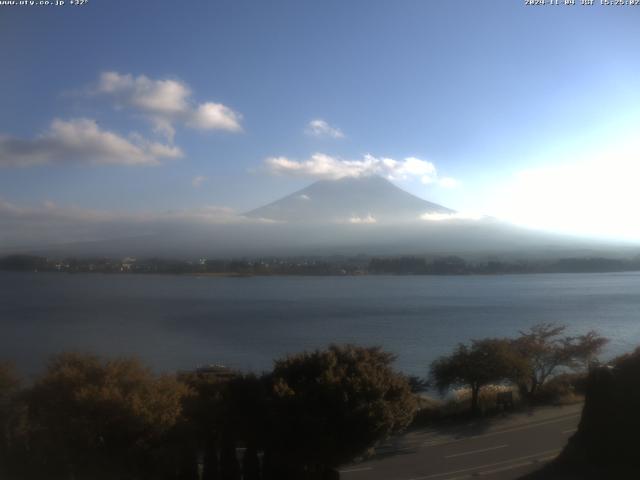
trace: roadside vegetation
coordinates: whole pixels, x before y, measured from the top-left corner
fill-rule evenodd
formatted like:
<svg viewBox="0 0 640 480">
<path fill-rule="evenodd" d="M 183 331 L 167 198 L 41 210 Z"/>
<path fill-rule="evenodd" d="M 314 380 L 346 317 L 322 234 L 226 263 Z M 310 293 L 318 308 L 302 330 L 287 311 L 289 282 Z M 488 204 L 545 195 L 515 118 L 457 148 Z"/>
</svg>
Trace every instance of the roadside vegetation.
<svg viewBox="0 0 640 480">
<path fill-rule="evenodd" d="M 434 360 L 427 379 L 412 378 L 412 384 L 419 395 L 419 408 L 413 425 L 423 426 L 435 421 L 452 420 L 462 417 L 488 415 L 511 409 L 539 404 L 564 404 L 582 401 L 589 367 L 597 364 L 597 357 L 608 340 L 593 330 L 578 336 L 566 335 L 566 326 L 543 323 L 534 326 L 513 338 L 496 338 L 473 340 L 468 344 L 459 344 L 451 353 Z M 428 395 L 429 387 L 436 388 L 441 396 Z"/>
<path fill-rule="evenodd" d="M 573 337 L 565 335 L 565 327 L 541 324 L 512 339 L 481 339 L 457 346 L 452 353 L 433 362 L 428 380 L 406 376 L 393 369 L 394 356 L 377 347 L 341 346 L 297 354 L 276 360 L 272 371 L 257 376 L 213 366 L 171 375 L 157 375 L 134 358 L 104 359 L 91 354 L 65 353 L 52 357 L 42 374 L 31 383 L 22 382 L 10 364 L 0 364 L 0 478 L 11 480 L 106 480 L 117 479 L 140 480 L 240 480 L 272 479 L 338 479 L 337 467 L 369 454 L 378 443 L 410 426 L 424 426 L 448 419 L 484 415 L 517 405 L 554 401 L 577 386 L 607 340 L 593 332 Z M 444 395 L 437 400 L 424 395 L 424 390 L 436 387 Z"/>
<path fill-rule="evenodd" d="M 245 479 L 336 479 L 336 467 L 364 453 L 379 441 L 407 427 L 413 418 L 417 403 L 406 378 L 391 368 L 394 356 L 379 349 L 345 345 L 292 356 L 276 361 L 273 371 L 261 376 L 234 374 L 218 369 L 204 369 L 170 376 L 154 374 L 135 359 L 106 360 L 88 354 L 66 353 L 52 358 L 44 373 L 31 385 L 20 387 L 14 370 L 8 364 L 0 367 L 0 478 L 12 480 L 49 479 L 53 480 L 162 479 L 239 479 L 241 468 Z"/>
<path fill-rule="evenodd" d="M 577 432 L 570 438 L 566 447 L 555 460 L 537 472 L 523 478 L 530 480 L 587 480 L 640 478 L 640 458 L 637 452 L 637 436 L 640 425 L 640 364 L 640 347 L 633 352 L 614 359 L 605 366 L 591 369 L 586 380 L 585 404 Z"/>
</svg>

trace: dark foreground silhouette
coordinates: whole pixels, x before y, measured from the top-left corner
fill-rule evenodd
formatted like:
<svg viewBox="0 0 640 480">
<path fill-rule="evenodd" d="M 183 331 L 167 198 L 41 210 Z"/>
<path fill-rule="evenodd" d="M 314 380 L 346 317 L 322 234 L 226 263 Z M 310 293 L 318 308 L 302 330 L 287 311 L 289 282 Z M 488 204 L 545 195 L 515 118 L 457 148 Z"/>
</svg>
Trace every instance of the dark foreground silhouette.
<svg viewBox="0 0 640 480">
<path fill-rule="evenodd" d="M 337 477 L 336 467 L 363 453 L 381 439 L 404 428 L 413 420 L 415 400 L 406 377 L 391 369 L 394 356 L 375 347 L 368 348 L 345 345 L 293 356 L 276 361 L 273 371 L 259 377 L 231 372 L 221 367 L 210 367 L 171 376 L 154 374 L 134 359 L 103 360 L 92 355 L 68 353 L 53 358 L 44 374 L 32 385 L 21 388 L 8 365 L 0 368 L 0 476 L 4 480 L 152 480 L 240 479 L 241 468 L 245 479 L 332 479 Z"/>
<path fill-rule="evenodd" d="M 331 346 L 326 349 L 301 353 L 275 361 L 273 370 L 260 376 L 242 374 L 216 365 L 171 375 L 157 375 L 134 359 L 103 359 L 89 354 L 65 353 L 52 358 L 43 374 L 31 384 L 23 385 L 8 364 L 0 364 L 0 478 L 10 480 L 210 480 L 219 479 L 238 480 L 337 479 L 337 468 L 370 451 L 377 443 L 413 423 L 417 407 L 416 391 L 426 383 L 392 370 L 394 356 L 378 347 Z M 452 354 L 434 361 L 431 380 L 439 386 L 468 384 L 477 394 L 471 396 L 471 414 L 479 415 L 479 391 L 493 381 L 517 387 L 532 403 L 562 376 L 554 372 L 558 366 L 578 369 L 598 352 L 606 340 L 593 332 L 577 337 L 564 337 L 564 328 L 541 323 L 513 339 L 486 339 L 459 346 Z M 639 466 L 632 437 L 640 425 L 640 415 L 634 409 L 640 399 L 640 389 L 636 383 L 640 369 L 640 351 L 614 361 L 614 367 L 592 369 L 589 377 L 585 412 L 579 431 L 560 459 L 541 475 L 574 473 L 589 464 L 588 472 L 633 471 Z"/>
<path fill-rule="evenodd" d="M 579 427 L 560 456 L 552 463 L 543 469 L 526 477 L 527 480 L 629 479 L 640 478 L 640 456 L 638 452 L 638 432 L 640 432 L 640 348 L 634 352 L 618 358 L 609 366 L 592 369 L 588 378 L 585 404 Z"/>
</svg>

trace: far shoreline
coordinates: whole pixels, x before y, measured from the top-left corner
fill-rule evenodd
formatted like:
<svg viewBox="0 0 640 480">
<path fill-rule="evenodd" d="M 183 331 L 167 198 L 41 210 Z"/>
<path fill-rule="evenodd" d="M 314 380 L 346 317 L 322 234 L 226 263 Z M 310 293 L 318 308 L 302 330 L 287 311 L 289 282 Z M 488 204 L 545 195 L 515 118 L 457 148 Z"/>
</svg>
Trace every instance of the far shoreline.
<svg viewBox="0 0 640 480">
<path fill-rule="evenodd" d="M 58 274 L 77 275 L 130 276 L 162 276 L 208 278 L 255 278 L 278 277 L 303 277 L 307 278 L 322 277 L 338 278 L 353 277 L 490 277 L 513 276 L 556 275 L 587 275 L 610 274 L 640 274 L 640 270 L 583 271 L 541 271 L 519 272 L 483 273 L 475 272 L 457 274 L 453 273 L 352 273 L 341 274 L 335 273 L 322 274 L 300 273 L 244 273 L 222 272 L 118 272 L 96 271 L 56 271 L 46 270 L 42 271 L 34 270 L 16 270 L 0 269 L 0 273 Z"/>
</svg>

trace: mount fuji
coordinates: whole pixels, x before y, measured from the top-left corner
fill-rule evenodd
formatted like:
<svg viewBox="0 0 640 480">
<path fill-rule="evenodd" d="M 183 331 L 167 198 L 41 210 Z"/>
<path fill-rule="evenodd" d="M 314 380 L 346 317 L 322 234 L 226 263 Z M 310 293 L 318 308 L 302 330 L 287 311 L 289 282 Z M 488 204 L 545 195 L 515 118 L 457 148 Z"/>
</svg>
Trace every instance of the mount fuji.
<svg viewBox="0 0 640 480">
<path fill-rule="evenodd" d="M 381 176 L 364 176 L 362 177 L 348 177 L 335 180 L 320 180 L 305 188 L 245 214 L 248 218 L 258 218 L 290 223 L 393 223 L 419 221 L 423 214 L 454 214 L 453 210 L 417 197 L 403 190 Z"/>
</svg>

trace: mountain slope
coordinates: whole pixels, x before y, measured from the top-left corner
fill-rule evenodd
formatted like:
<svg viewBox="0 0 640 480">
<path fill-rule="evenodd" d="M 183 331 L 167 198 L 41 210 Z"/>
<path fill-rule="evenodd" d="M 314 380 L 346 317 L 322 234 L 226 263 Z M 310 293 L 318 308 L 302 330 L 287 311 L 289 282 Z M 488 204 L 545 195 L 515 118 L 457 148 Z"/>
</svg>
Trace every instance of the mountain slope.
<svg viewBox="0 0 640 480">
<path fill-rule="evenodd" d="M 453 210 L 417 197 L 401 189 L 382 177 L 376 176 L 365 177 L 318 181 L 307 187 L 272 203 L 249 212 L 244 215 L 251 218 L 260 218 L 293 223 L 360 223 L 417 221 L 423 213 L 453 213 Z"/>
</svg>

